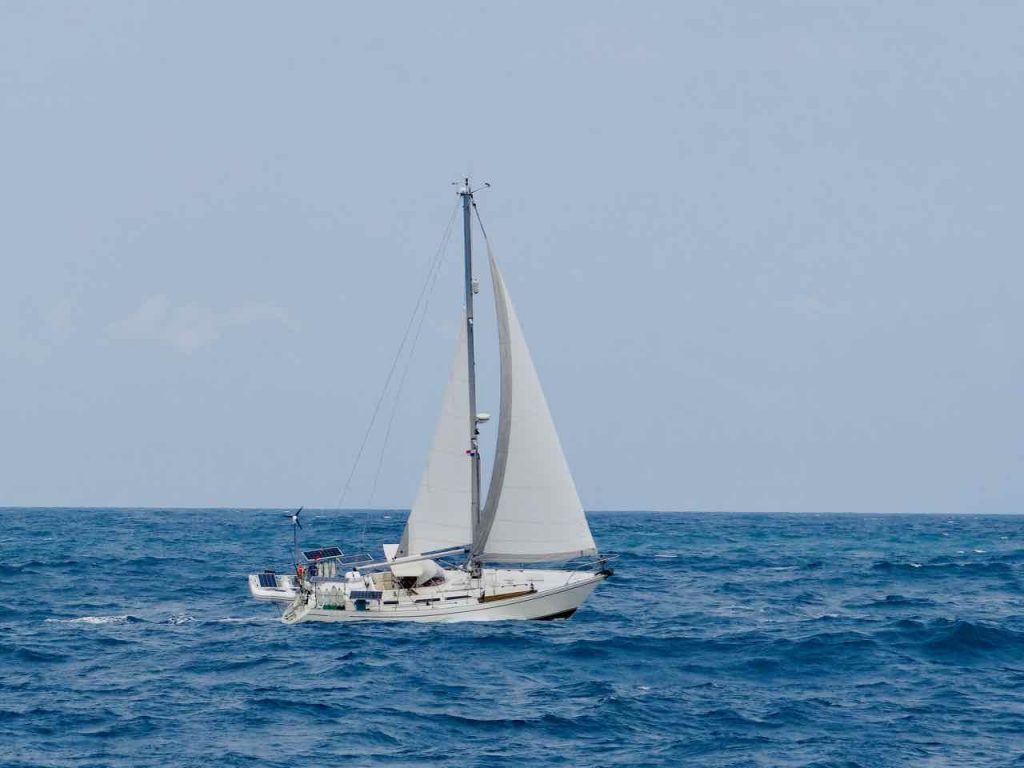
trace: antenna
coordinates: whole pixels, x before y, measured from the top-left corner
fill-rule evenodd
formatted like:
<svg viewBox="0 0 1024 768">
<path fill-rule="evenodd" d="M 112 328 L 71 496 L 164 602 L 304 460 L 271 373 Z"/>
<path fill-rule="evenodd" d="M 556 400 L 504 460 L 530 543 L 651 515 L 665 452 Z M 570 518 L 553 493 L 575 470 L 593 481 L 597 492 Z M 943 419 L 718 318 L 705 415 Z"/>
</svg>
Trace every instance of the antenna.
<svg viewBox="0 0 1024 768">
<path fill-rule="evenodd" d="M 466 177 L 460 181 L 452 181 L 451 184 L 459 187 L 458 192 L 459 195 L 467 195 L 471 197 L 478 192 L 491 188 L 490 182 L 485 182 L 473 190 L 470 186 L 470 181 L 468 177 Z"/>
</svg>

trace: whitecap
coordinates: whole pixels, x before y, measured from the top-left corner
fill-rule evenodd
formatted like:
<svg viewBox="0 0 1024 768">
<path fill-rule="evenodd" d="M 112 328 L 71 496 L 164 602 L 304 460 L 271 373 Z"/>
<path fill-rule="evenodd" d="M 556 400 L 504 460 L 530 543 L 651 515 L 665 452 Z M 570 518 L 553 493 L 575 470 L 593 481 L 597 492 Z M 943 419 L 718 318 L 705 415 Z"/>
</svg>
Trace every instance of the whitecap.
<svg viewBox="0 0 1024 768">
<path fill-rule="evenodd" d="M 197 622 L 196 617 L 186 614 L 175 614 L 168 618 L 165 623 L 173 625 L 179 625 Z"/>
<path fill-rule="evenodd" d="M 88 616 L 65 619 L 45 619 L 46 623 L 86 624 L 92 624 L 96 625 L 105 624 L 125 624 L 138 620 L 127 614 L 122 615 Z"/>
</svg>

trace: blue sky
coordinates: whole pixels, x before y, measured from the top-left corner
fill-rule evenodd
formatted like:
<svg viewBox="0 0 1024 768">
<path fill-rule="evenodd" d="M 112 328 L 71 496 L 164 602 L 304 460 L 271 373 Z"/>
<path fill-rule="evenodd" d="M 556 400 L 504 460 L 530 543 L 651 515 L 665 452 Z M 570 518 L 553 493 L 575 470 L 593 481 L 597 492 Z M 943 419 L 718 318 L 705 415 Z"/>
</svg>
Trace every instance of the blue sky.
<svg viewBox="0 0 1024 768">
<path fill-rule="evenodd" d="M 1024 10 L 1018 4 L 769 2 L 482 4 L 47 4 L 7 2 L 0 6 L 0 266 L 0 505 L 335 506 L 362 434 L 455 200 L 449 181 L 467 172 L 494 185 L 479 202 L 529 340 L 585 506 L 591 509 L 1024 512 L 1024 377 L 1020 186 L 1024 173 Z M 439 278 L 385 448 L 378 428 L 344 503 L 406 507 L 413 497 L 439 403 L 461 304 L 458 248 L 451 247 Z M 481 349 L 481 408 L 498 411 L 493 352 Z"/>
</svg>

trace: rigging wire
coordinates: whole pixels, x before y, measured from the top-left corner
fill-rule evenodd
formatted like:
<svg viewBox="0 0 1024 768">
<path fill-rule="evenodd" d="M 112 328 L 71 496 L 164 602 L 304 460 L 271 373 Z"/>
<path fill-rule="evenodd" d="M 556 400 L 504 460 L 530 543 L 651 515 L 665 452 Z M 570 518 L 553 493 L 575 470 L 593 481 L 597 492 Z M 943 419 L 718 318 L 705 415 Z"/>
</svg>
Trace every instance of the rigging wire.
<svg viewBox="0 0 1024 768">
<path fill-rule="evenodd" d="M 433 287 L 437 280 L 444 262 L 443 256 L 447 251 L 447 240 L 445 240 L 441 258 L 436 259 L 433 273 L 430 279 L 430 287 L 427 292 L 425 301 L 405 360 L 403 369 L 399 378 L 380 451 L 369 498 L 368 505 L 372 506 L 375 496 L 389 440 L 403 390 L 425 321 L 431 300 L 433 296 Z M 451 227 L 447 233 L 450 237 Z"/>
<path fill-rule="evenodd" d="M 413 310 L 406 325 L 404 333 L 374 407 L 368 424 L 349 472 L 336 508 L 342 509 L 349 492 L 353 478 L 363 456 L 368 440 L 376 421 L 402 354 L 405 349 L 415 321 L 429 289 L 436 280 L 436 273 L 446 251 L 452 228 L 458 208 L 458 203 L 453 208 L 439 245 L 434 255 L 426 278 L 415 303 Z"/>
<path fill-rule="evenodd" d="M 409 352 L 406 356 L 403 369 L 398 382 L 382 443 L 368 501 L 368 506 L 372 506 L 377 489 L 390 436 L 404 387 L 418 343 L 433 294 L 433 287 L 441 270 L 443 259 L 439 259 L 433 272 L 432 281 L 409 348 Z"/>
<path fill-rule="evenodd" d="M 379 453 L 378 460 L 359 538 L 360 549 L 366 549 L 365 537 L 371 514 L 369 510 L 373 505 L 392 429 L 404 387 L 425 321 L 431 300 L 434 294 L 433 289 L 444 263 L 451 232 L 453 219 L 450 219 L 432 265 L 432 271 L 428 271 L 428 277 L 421 295 L 425 295 L 418 322 L 406 355 L 401 375 L 393 399 L 390 413 Z"/>
<path fill-rule="evenodd" d="M 472 201 L 472 207 L 480 229 L 489 254 L 491 251 L 491 245 L 476 203 L 475 198 Z"/>
</svg>

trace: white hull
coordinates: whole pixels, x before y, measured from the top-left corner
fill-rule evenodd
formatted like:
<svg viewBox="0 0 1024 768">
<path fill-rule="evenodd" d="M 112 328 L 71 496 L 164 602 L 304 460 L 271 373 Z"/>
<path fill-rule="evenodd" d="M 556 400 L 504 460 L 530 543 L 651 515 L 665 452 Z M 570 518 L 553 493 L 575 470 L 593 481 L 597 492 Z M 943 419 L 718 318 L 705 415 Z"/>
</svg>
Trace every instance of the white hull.
<svg viewBox="0 0 1024 768">
<path fill-rule="evenodd" d="M 420 587 L 409 595 L 407 590 L 385 590 L 380 600 L 366 602 L 358 610 L 353 602 L 318 588 L 300 595 L 288 606 L 282 618 L 285 623 L 367 621 L 451 622 L 568 618 L 577 610 L 598 584 L 607 577 L 608 573 L 544 570 L 484 570 L 483 579 L 470 580 L 463 574 L 449 572 L 453 576 L 440 588 Z"/>
</svg>

